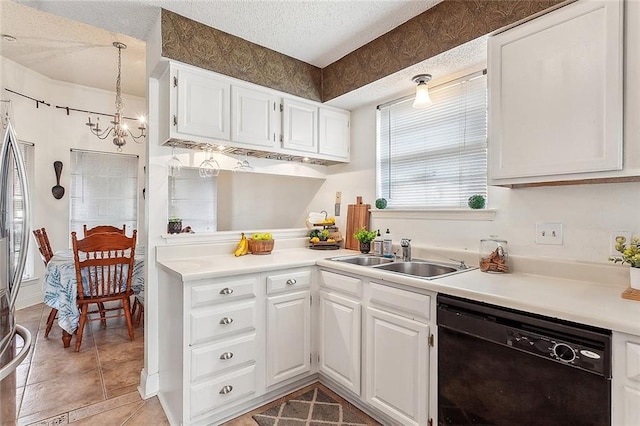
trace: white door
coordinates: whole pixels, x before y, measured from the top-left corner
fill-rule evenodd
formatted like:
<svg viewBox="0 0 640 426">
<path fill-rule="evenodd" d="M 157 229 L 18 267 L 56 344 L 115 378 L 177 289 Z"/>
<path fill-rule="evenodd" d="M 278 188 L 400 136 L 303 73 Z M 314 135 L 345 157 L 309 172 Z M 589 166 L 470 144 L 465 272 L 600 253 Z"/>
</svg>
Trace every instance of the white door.
<svg viewBox="0 0 640 426">
<path fill-rule="evenodd" d="M 366 308 L 366 398 L 367 402 L 404 425 L 427 425 L 428 408 L 429 348 L 428 343 L 429 329 L 428 325 L 409 319 L 373 308 Z"/>
<path fill-rule="evenodd" d="M 348 112 L 343 112 L 320 108 L 319 111 L 319 153 L 344 158 L 349 158 L 350 135 L 349 122 L 350 116 Z"/>
<path fill-rule="evenodd" d="M 361 306 L 359 302 L 333 294 L 320 291 L 320 310 L 319 369 L 321 373 L 331 378 L 356 394 L 360 395 L 361 322 Z"/>
<path fill-rule="evenodd" d="M 318 150 L 318 132 L 317 127 L 318 107 L 312 104 L 288 99 L 284 99 L 283 104 L 283 140 L 282 147 L 286 149 L 316 153 Z"/>
<path fill-rule="evenodd" d="M 221 140 L 230 140 L 230 84 L 202 74 L 179 68 L 177 72 L 177 88 L 176 129 L 179 134 L 196 136 Z"/>
<path fill-rule="evenodd" d="M 277 140 L 279 139 L 280 101 L 276 96 L 257 90 L 236 86 L 232 86 L 232 127 L 231 129 L 232 141 L 237 142 L 273 148 L 277 145 Z"/>
<path fill-rule="evenodd" d="M 311 367 L 310 359 L 311 355 L 311 330 L 310 323 L 311 307 L 310 290 L 270 297 L 267 298 L 267 387 L 282 381 L 310 371 Z"/>
</svg>

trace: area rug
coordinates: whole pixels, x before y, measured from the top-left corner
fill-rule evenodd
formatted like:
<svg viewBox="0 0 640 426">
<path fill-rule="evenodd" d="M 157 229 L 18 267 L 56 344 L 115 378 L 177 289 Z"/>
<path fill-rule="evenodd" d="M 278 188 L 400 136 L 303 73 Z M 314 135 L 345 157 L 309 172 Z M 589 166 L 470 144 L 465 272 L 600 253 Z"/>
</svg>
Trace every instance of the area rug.
<svg viewBox="0 0 640 426">
<path fill-rule="evenodd" d="M 356 412 L 355 408 L 345 406 L 319 388 L 315 387 L 299 396 L 293 397 L 278 405 L 268 409 L 263 412 L 253 415 L 253 419 L 260 426 L 364 426 L 368 425 Z"/>
</svg>

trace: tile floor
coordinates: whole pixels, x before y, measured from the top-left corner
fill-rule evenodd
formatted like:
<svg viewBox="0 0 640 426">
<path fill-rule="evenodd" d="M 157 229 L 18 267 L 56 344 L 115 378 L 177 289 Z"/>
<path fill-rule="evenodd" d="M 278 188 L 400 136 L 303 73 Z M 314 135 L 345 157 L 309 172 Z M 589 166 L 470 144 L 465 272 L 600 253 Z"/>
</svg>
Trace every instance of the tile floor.
<svg viewBox="0 0 640 426">
<path fill-rule="evenodd" d="M 144 357 L 144 338 L 142 326 L 135 329 L 135 340 L 129 340 L 124 318 L 108 320 L 108 328 L 102 328 L 99 321 L 89 322 L 86 327 L 80 352 L 75 353 L 75 336 L 70 348 L 63 348 L 60 328 L 55 324 L 48 338 L 43 337 L 50 308 L 42 304 L 16 311 L 16 321 L 27 328 L 32 333 L 33 347 L 25 361 L 18 367 L 16 376 L 16 411 L 18 415 L 18 425 L 63 425 L 67 423 L 105 425 L 169 425 L 157 398 L 142 400 L 137 390 Z"/>
<path fill-rule="evenodd" d="M 33 335 L 33 346 L 30 353 L 17 370 L 16 384 L 17 424 L 21 426 L 42 426 L 71 424 L 108 426 L 169 425 L 157 397 L 142 400 L 137 390 L 141 370 L 143 366 L 144 346 L 143 326 L 136 328 L 134 341 L 129 340 L 124 318 L 109 320 L 107 329 L 102 328 L 99 321 L 89 322 L 86 327 L 80 352 L 75 353 L 75 336 L 69 348 L 63 348 L 60 328 L 55 324 L 48 338 L 43 337 L 50 308 L 42 304 L 16 311 L 16 321 L 28 329 Z M 258 426 L 251 416 L 302 394 L 317 386 L 343 406 L 343 410 L 352 412 L 369 425 L 380 425 L 326 387 L 316 383 L 299 390 L 226 423 L 225 426 Z"/>
</svg>

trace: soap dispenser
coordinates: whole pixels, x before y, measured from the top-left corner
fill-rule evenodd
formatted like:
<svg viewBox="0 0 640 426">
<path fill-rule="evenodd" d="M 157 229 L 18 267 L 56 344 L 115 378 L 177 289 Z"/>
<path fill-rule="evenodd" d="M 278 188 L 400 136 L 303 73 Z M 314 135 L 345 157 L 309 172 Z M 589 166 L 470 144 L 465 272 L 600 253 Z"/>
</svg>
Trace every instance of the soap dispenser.
<svg viewBox="0 0 640 426">
<path fill-rule="evenodd" d="M 382 256 L 382 251 L 383 239 L 381 235 L 379 228 L 377 231 L 377 236 L 374 238 L 373 243 L 373 254 L 377 256 Z"/>
<path fill-rule="evenodd" d="M 384 235 L 382 247 L 384 257 L 392 257 L 392 236 L 388 228 L 387 228 L 386 232 Z"/>
</svg>

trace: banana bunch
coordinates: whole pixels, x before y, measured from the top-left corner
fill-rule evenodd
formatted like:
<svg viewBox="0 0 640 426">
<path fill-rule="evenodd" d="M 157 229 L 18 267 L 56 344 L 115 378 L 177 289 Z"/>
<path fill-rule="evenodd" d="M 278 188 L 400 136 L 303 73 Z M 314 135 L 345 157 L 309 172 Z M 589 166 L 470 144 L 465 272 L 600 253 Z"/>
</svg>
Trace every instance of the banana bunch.
<svg viewBox="0 0 640 426">
<path fill-rule="evenodd" d="M 244 233 L 241 234 L 241 238 L 236 247 L 233 254 L 236 257 L 242 256 L 248 254 L 249 247 L 248 245 L 248 241 Z"/>
</svg>

